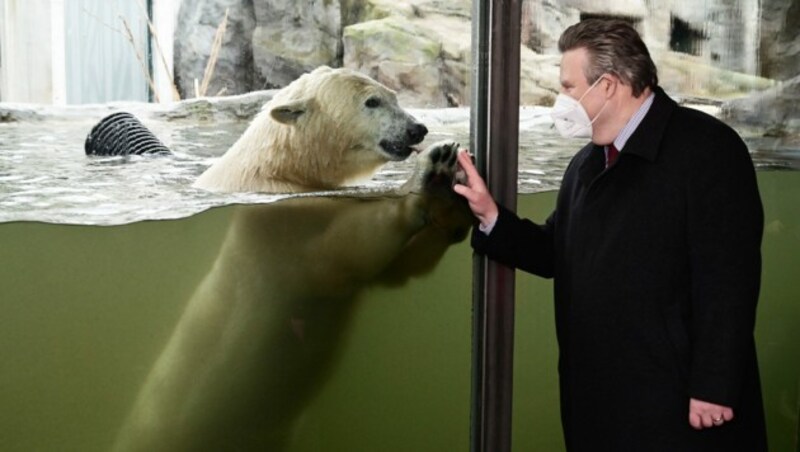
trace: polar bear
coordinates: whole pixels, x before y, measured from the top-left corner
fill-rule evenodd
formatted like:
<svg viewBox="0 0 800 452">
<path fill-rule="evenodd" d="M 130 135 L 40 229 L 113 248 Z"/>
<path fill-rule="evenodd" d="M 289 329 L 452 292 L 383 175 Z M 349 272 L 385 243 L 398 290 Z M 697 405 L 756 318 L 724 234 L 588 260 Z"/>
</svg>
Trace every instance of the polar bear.
<svg viewBox="0 0 800 452">
<path fill-rule="evenodd" d="M 349 70 L 321 68 L 301 77 L 276 95 L 229 150 L 197 180 L 196 186 L 212 190 L 307 193 L 270 204 L 239 206 L 214 264 L 188 303 L 166 347 L 151 370 L 114 445 L 117 451 L 282 450 L 289 442 L 295 420 L 326 381 L 342 345 L 360 291 L 375 284 L 400 285 L 410 277 L 430 271 L 449 246 L 464 239 L 473 220 L 464 202 L 451 188 L 457 172 L 457 143 L 440 141 L 417 154 L 417 166 L 409 180 L 398 189 L 381 194 L 316 196 L 307 192 L 334 189 L 373 172 L 384 162 L 407 158 L 412 152 L 412 146 L 421 142 L 427 130 L 398 106 L 394 93 L 366 76 Z"/>
<path fill-rule="evenodd" d="M 195 182 L 196 187 L 217 191 L 293 192 L 315 190 L 335 189 L 369 175 L 386 162 L 404 160 L 412 151 L 412 146 L 422 141 L 427 132 L 426 128 L 398 106 L 394 93 L 365 75 L 351 70 L 322 67 L 300 77 L 275 95 L 231 149 Z"/>
</svg>

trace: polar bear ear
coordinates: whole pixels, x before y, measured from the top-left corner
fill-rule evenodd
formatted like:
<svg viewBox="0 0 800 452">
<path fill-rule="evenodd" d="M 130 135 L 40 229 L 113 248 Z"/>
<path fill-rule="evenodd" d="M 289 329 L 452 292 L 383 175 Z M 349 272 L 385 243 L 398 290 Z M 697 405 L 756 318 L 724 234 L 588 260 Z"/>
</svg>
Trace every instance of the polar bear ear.
<svg viewBox="0 0 800 452">
<path fill-rule="evenodd" d="M 303 99 L 294 101 L 276 106 L 270 110 L 270 116 L 276 121 L 280 123 L 290 125 L 296 123 L 301 116 L 307 112 L 309 106 L 310 100 L 306 99 Z"/>
</svg>

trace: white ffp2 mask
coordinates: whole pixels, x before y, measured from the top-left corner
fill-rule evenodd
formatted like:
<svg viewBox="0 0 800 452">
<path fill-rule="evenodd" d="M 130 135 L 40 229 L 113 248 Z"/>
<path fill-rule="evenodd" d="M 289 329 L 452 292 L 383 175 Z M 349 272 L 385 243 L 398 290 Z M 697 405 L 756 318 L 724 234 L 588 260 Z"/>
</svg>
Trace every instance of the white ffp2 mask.
<svg viewBox="0 0 800 452">
<path fill-rule="evenodd" d="M 580 102 L 599 82 L 604 77 L 600 77 L 592 85 L 581 97 L 577 100 L 563 93 L 558 94 L 550 114 L 554 124 L 563 138 L 591 138 L 593 130 L 592 126 L 594 122 L 600 115 L 607 104 L 605 103 L 594 119 L 590 119 L 587 112 Z"/>
</svg>

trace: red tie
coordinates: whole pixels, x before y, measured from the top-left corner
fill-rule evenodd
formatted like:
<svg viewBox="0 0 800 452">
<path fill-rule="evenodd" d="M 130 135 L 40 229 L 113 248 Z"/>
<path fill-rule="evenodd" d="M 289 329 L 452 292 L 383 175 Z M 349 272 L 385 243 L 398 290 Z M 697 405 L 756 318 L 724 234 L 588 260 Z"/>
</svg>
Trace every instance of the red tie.
<svg viewBox="0 0 800 452">
<path fill-rule="evenodd" d="M 615 161 L 619 153 L 619 151 L 615 146 L 613 143 L 607 147 L 606 162 L 606 168 L 610 167 Z"/>
</svg>

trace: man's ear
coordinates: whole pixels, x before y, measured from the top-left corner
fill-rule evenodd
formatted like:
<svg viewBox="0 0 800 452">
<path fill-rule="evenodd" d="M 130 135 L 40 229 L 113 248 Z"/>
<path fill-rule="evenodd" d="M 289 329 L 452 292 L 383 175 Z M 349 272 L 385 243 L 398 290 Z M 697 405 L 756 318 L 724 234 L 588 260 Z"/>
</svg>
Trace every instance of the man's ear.
<svg viewBox="0 0 800 452">
<path fill-rule="evenodd" d="M 308 110 L 311 102 L 310 99 L 302 99 L 286 103 L 273 107 L 270 112 L 270 116 L 276 121 L 283 124 L 291 125 L 297 122 L 299 118 L 303 116 Z"/>
<path fill-rule="evenodd" d="M 619 85 L 623 83 L 621 79 L 616 76 L 612 74 L 606 75 L 608 81 L 608 86 L 606 92 L 606 96 L 609 98 L 613 97 L 616 93 L 617 88 L 618 89 Z"/>
</svg>

